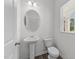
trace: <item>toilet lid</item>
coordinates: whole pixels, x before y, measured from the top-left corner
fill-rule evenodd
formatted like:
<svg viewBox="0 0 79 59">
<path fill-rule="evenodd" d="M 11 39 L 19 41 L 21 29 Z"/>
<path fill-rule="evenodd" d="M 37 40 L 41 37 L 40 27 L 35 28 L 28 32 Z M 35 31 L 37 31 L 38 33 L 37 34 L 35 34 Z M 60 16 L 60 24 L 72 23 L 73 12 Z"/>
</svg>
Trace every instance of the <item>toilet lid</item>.
<svg viewBox="0 0 79 59">
<path fill-rule="evenodd" d="M 58 57 L 59 56 L 59 52 L 57 48 L 53 47 L 49 47 L 48 50 L 49 55 L 53 56 L 54 57 Z"/>
</svg>

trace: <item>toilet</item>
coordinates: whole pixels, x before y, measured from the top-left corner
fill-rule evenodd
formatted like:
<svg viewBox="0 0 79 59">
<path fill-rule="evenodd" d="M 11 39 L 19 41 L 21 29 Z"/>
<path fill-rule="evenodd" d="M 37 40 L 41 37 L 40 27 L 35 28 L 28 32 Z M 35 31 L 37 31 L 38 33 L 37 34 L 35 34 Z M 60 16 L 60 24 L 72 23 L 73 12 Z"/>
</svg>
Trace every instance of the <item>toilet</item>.
<svg viewBox="0 0 79 59">
<path fill-rule="evenodd" d="M 55 47 L 53 45 L 53 39 L 51 38 L 46 38 L 48 39 L 44 39 L 45 47 L 47 48 L 48 54 L 48 59 L 57 59 L 57 58 L 59 55 L 59 50 Z"/>
</svg>

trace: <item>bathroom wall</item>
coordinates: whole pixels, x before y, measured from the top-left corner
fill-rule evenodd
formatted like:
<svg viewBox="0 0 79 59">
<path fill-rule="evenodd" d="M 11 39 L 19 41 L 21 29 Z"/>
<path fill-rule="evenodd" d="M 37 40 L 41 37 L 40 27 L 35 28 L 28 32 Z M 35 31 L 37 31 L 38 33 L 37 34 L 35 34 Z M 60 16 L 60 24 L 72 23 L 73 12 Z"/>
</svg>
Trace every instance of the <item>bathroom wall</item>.
<svg viewBox="0 0 79 59">
<path fill-rule="evenodd" d="M 32 8 L 37 11 L 38 11 L 38 12 L 40 15 L 40 25 L 39 29 L 35 32 L 32 34 L 39 36 L 41 38 L 53 37 L 53 2 L 54 4 L 53 0 L 31 0 L 37 3 L 39 8 Z M 26 2 L 27 3 L 28 0 L 22 0 L 21 3 L 21 9 L 22 7 L 21 11 L 22 9 L 21 13 L 22 11 L 21 16 L 22 14 L 21 23 L 21 28 L 20 32 L 21 30 L 20 37 L 21 37 L 20 40 L 23 40 L 27 35 L 28 37 L 29 33 L 25 27 L 24 24 L 24 14 L 27 9 L 28 11 L 28 9 L 27 5 L 26 7 L 24 3 Z M 20 48 L 20 58 L 23 59 L 28 58 L 29 54 L 28 56 L 29 50 L 28 49 L 28 45 L 22 42 L 22 46 Z M 45 52 L 44 49 L 45 49 L 43 45 L 42 39 L 40 39 L 36 45 L 36 51 L 35 49 L 36 53 L 35 54 L 36 56 L 44 53 Z"/>
<path fill-rule="evenodd" d="M 70 33 L 60 32 L 60 7 L 65 3 L 69 1 L 67 0 L 54 0 L 55 4 L 54 2 L 54 9 L 55 7 L 54 12 L 55 10 L 54 15 L 54 27 L 55 39 L 55 43 L 56 47 L 60 50 L 60 53 L 63 58 L 64 59 L 75 59 L 75 34 L 74 33 Z"/>
<path fill-rule="evenodd" d="M 47 1 L 49 0 L 44 1 L 46 0 L 40 0 L 36 1 L 38 0 L 34 0 L 32 1 L 36 2 L 39 8 L 30 8 L 32 9 L 36 10 L 39 14 L 40 16 L 40 25 L 39 29 L 35 32 L 34 31 L 34 35 L 38 35 L 44 38 L 50 36 L 54 35 L 53 34 L 53 24 L 52 26 L 53 18 L 53 1 L 51 0 Z M 22 15 L 21 13 L 22 17 L 22 21 L 21 32 L 22 30 L 21 35 L 23 39 L 25 36 L 28 36 L 24 34 L 28 33 L 29 34 L 27 30 L 24 25 L 24 19 L 23 21 L 25 14 L 24 16 L 25 12 L 29 9 L 29 7 L 27 7 L 27 4 L 25 8 L 24 4 L 25 5 L 24 3 L 26 2 L 26 3 L 30 0 L 25 0 L 20 2 L 22 2 L 21 8 L 22 6 Z M 24 9 L 23 10 L 23 8 L 24 8 Z"/>
</svg>

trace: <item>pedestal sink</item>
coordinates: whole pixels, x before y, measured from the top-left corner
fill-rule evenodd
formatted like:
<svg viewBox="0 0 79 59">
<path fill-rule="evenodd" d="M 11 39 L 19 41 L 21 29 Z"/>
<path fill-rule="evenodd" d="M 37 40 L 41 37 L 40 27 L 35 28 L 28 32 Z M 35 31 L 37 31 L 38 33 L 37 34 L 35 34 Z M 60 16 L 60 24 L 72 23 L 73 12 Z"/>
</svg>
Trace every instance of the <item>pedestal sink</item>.
<svg viewBox="0 0 79 59">
<path fill-rule="evenodd" d="M 30 59 L 34 59 L 35 55 L 35 44 L 39 39 L 39 37 L 37 36 L 29 36 L 25 38 L 24 41 L 25 42 L 29 44 L 30 48 Z"/>
</svg>

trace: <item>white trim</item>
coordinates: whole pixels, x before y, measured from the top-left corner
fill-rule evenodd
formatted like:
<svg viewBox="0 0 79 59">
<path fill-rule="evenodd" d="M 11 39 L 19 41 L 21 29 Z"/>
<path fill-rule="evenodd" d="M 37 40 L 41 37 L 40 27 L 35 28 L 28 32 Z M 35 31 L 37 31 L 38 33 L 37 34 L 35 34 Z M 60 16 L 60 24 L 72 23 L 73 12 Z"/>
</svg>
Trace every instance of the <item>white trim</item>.
<svg viewBox="0 0 79 59">
<path fill-rule="evenodd" d="M 66 32 L 62 31 L 61 33 L 68 34 L 75 34 L 75 32 Z"/>
<path fill-rule="evenodd" d="M 45 51 L 42 51 L 35 55 L 36 56 L 43 55 L 41 54 L 46 54 L 47 53 L 46 49 Z"/>
<path fill-rule="evenodd" d="M 13 40 L 11 40 L 5 44 L 4 43 L 4 47 L 5 47 L 13 43 Z"/>
</svg>

